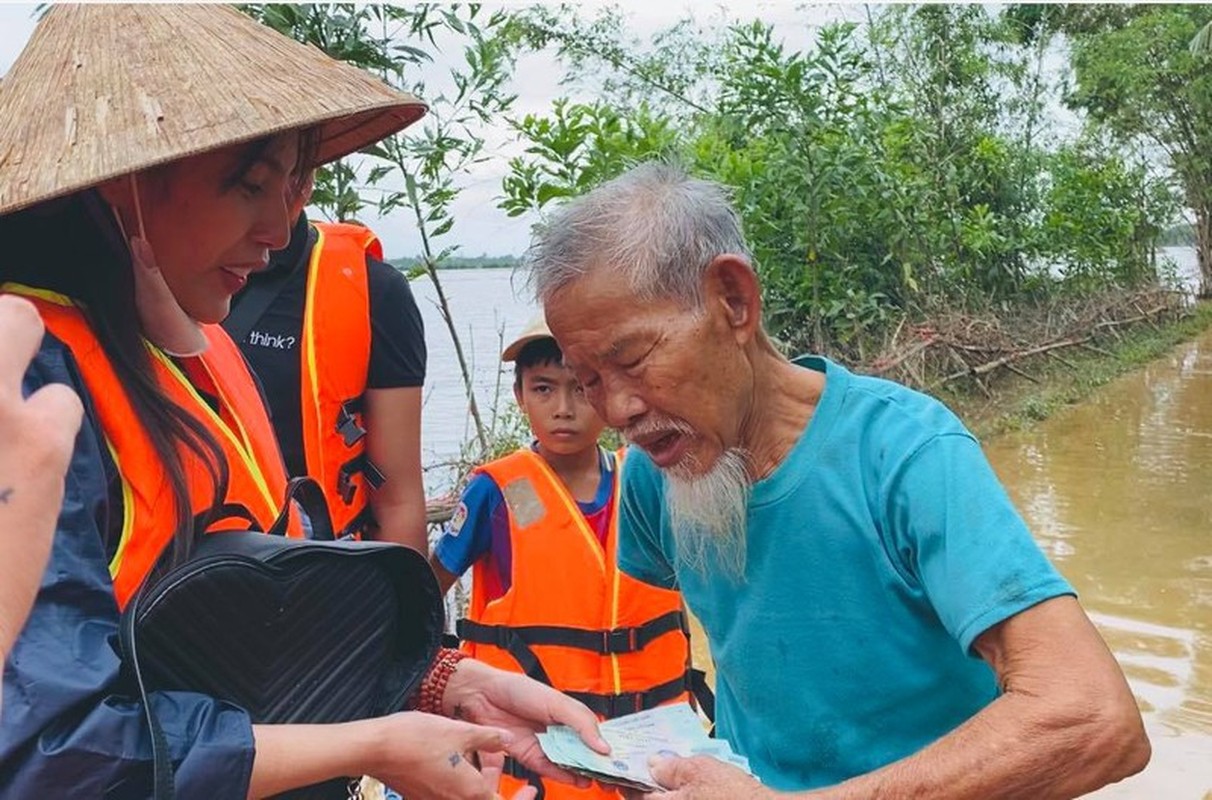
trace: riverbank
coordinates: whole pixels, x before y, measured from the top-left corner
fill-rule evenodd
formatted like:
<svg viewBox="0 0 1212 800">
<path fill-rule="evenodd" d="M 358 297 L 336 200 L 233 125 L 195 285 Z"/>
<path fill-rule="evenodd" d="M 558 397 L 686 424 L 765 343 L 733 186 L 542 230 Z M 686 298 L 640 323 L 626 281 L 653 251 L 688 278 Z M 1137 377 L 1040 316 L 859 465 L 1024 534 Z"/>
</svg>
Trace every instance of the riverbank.
<svg viewBox="0 0 1212 800">
<path fill-rule="evenodd" d="M 1049 417 L 1059 409 L 1080 402 L 1101 386 L 1164 355 L 1180 343 L 1191 340 L 1212 327 L 1212 300 L 1196 304 L 1190 315 L 1178 320 L 1154 325 L 1141 325 L 1123 332 L 1117 340 L 1102 343 L 1099 350 L 1080 350 L 1067 354 L 1064 360 L 1050 359 L 1037 364 L 1031 371 L 1032 380 L 1020 375 L 1008 375 L 997 383 L 990 397 L 975 391 L 945 389 L 934 393 L 951 407 L 977 437 L 983 441 L 1001 434 L 1026 428 Z"/>
</svg>

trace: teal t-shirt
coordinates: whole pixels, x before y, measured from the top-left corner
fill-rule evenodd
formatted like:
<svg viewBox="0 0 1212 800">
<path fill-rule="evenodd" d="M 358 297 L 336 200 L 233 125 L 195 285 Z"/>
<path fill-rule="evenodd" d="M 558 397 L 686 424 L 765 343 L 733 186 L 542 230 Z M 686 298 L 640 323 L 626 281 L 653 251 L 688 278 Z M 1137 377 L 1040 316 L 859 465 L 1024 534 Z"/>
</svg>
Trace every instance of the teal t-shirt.
<svg viewBox="0 0 1212 800">
<path fill-rule="evenodd" d="M 664 504 L 664 477 L 647 456 L 634 447 L 623 471 L 619 563 L 627 574 L 661 587 L 679 589 L 707 632 L 717 672 L 717 732 L 750 762 L 764 784 L 784 791 L 831 785 L 911 755 L 968 719 L 998 695 L 994 673 L 970 648 L 975 638 L 993 625 L 1044 600 L 1074 592 L 1043 555 L 991 469 L 977 441 L 942 403 L 898 384 L 852 373 L 824 358 L 806 357 L 796 364 L 826 373 L 826 385 L 812 420 L 779 468 L 752 487 L 747 520 L 746 568 L 743 580 L 733 579 L 709 564 L 701 574 L 679 563 Z"/>
</svg>

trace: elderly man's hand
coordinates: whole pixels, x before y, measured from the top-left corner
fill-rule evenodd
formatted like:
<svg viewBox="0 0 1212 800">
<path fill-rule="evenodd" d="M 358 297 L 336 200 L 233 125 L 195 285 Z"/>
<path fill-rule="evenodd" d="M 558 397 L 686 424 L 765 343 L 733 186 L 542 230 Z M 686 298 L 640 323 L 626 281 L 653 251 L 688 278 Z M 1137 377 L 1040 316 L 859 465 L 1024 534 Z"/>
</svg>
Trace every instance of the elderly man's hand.
<svg viewBox="0 0 1212 800">
<path fill-rule="evenodd" d="M 19 633 L 37 591 L 50 548 L 62 498 L 65 472 L 83 416 L 80 400 L 67 386 L 49 384 L 25 399 L 21 390 L 24 374 L 42 342 L 44 327 L 36 310 L 27 300 L 0 294 L 0 497 L 0 563 L 5 564 L 5 577 L 0 583 L 0 659 L 6 654 Z"/>
<path fill-rule="evenodd" d="M 629 800 L 740 800 L 768 800 L 776 797 L 777 793 L 762 786 L 758 781 L 741 770 L 709 756 L 697 756 L 688 758 L 675 757 L 656 760 L 651 764 L 651 772 L 656 781 L 669 791 L 653 793 L 625 793 Z"/>
</svg>

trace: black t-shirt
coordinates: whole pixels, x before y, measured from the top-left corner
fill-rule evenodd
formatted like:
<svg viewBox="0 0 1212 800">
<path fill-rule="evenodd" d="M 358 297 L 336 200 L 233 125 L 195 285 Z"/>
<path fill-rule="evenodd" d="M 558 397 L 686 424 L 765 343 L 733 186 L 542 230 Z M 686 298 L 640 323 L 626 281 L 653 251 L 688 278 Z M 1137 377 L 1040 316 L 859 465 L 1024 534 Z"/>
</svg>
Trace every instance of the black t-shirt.
<svg viewBox="0 0 1212 800">
<path fill-rule="evenodd" d="M 262 384 L 289 474 L 295 476 L 306 474 L 301 428 L 300 384 L 302 380 L 299 349 L 306 292 L 307 267 L 316 238 L 302 215 L 292 231 L 289 247 L 272 253 L 267 269 L 250 277 L 250 285 L 233 299 L 233 319 L 252 286 L 259 284 L 281 284 L 280 291 L 238 344 Z M 371 330 L 371 346 L 367 388 L 421 387 L 424 382 L 427 356 L 421 315 L 406 278 L 393 266 L 368 257 L 368 283 Z"/>
</svg>

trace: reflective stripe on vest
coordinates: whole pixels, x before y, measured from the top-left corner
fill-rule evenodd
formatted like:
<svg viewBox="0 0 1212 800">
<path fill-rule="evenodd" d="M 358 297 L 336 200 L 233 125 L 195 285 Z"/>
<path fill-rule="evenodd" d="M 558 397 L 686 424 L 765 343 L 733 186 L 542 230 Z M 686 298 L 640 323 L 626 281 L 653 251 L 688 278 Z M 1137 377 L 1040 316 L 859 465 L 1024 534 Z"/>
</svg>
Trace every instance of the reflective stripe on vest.
<svg viewBox="0 0 1212 800">
<path fill-rule="evenodd" d="M 344 223 L 311 223 L 318 235 L 309 259 L 301 345 L 301 379 L 302 438 L 307 472 L 324 488 L 336 532 L 359 527 L 369 500 L 369 486 L 382 478 L 365 458 L 365 434 L 361 401 L 367 384 L 371 342 L 366 256 L 382 260 L 382 250 L 378 239 L 368 228 Z"/>
<path fill-rule="evenodd" d="M 147 343 L 152 370 L 162 392 L 204 426 L 223 450 L 230 475 L 226 498 L 216 505 L 210 474 L 202 460 L 189 447 L 178 445 L 191 503 L 191 513 L 196 519 L 217 505 L 220 509 L 206 531 L 268 529 L 278 515 L 288 481 L 275 437 L 257 387 L 236 345 L 218 325 L 204 325 L 209 348 L 202 356 L 183 360 L 189 375 L 157 348 Z M 110 570 L 119 607 L 124 607 L 170 542 L 176 523 L 169 480 L 146 430 L 142 427 L 121 381 L 81 310 L 67 296 L 15 284 L 3 284 L 0 291 L 23 295 L 37 306 L 47 330 L 71 350 L 97 415 L 106 443 L 121 477 L 123 504 L 123 530 Z M 218 414 L 200 395 L 194 383 L 217 400 Z M 302 526 L 293 518 L 288 535 L 302 536 Z"/>
<path fill-rule="evenodd" d="M 502 597 L 489 601 L 485 595 L 487 560 L 481 559 L 474 568 L 468 630 L 475 632 L 465 647 L 474 656 L 496 666 L 544 675 L 554 687 L 581 697 L 601 696 L 597 711 L 603 716 L 636 711 L 649 692 L 652 705 L 687 698 L 689 652 L 680 594 L 636 581 L 618 570 L 615 558 L 620 481 L 616 476 L 614 500 L 608 535 L 604 547 L 559 479 L 540 456 L 527 448 L 479 468 L 499 486 L 509 512 L 512 571 L 510 588 Z M 539 665 L 519 663 L 530 659 L 516 643 L 520 639 Z"/>
</svg>

